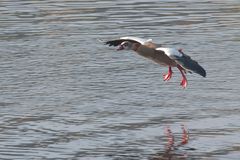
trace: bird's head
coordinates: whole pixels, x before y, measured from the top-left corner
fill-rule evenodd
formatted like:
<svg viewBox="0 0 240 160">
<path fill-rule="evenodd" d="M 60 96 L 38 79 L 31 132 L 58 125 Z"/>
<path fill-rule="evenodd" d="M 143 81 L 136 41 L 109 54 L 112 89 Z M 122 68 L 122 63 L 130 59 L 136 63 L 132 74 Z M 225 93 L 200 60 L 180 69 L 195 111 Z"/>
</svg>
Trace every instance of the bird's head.
<svg viewBox="0 0 240 160">
<path fill-rule="evenodd" d="M 136 49 L 138 46 L 138 44 L 133 42 L 127 41 L 122 42 L 120 45 L 119 45 L 117 49 L 118 51 L 121 50 L 136 50 Z"/>
</svg>

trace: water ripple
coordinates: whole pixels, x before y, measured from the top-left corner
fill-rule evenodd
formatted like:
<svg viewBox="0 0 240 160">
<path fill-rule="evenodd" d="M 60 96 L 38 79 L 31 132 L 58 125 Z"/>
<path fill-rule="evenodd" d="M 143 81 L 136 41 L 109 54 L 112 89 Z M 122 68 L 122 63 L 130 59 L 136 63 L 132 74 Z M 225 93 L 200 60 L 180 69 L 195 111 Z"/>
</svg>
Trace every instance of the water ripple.
<svg viewBox="0 0 240 160">
<path fill-rule="evenodd" d="M 238 1 L 234 0 L 225 1 L 221 0 L 212 1 L 164 0 L 160 2 L 156 0 L 146 1 L 141 0 L 117 1 L 104 0 L 76 1 L 18 1 L 2 0 L 0 4 L 0 92 L 0 149 L 1 159 L 95 159 L 99 160 L 112 159 L 150 159 L 154 160 L 171 159 L 239 159 L 239 98 L 239 40 L 240 10 Z M 175 75 L 171 81 L 166 83 L 162 81 L 162 74 L 168 70 L 129 52 L 115 52 L 115 48 L 109 48 L 98 42 L 98 38 L 106 40 L 127 35 L 132 35 L 141 37 L 152 38 L 156 43 L 172 47 L 183 48 L 185 52 L 200 62 L 207 70 L 208 76 L 204 79 L 194 74 L 188 76 L 189 86 L 185 91 L 179 86 L 180 74 L 174 69 Z M 167 138 L 164 134 L 165 126 L 170 126 L 177 142 L 181 140 L 181 127 L 183 123 L 189 130 L 190 140 L 188 144 L 171 151 L 166 149 Z"/>
</svg>

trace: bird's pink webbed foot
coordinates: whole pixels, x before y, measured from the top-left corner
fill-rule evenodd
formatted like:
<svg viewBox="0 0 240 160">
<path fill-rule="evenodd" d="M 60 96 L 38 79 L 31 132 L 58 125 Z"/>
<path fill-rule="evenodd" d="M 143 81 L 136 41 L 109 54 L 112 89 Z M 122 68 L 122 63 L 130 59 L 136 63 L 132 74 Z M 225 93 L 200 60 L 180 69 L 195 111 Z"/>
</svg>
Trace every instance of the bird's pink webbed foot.
<svg viewBox="0 0 240 160">
<path fill-rule="evenodd" d="M 180 85 L 184 88 L 186 88 L 188 83 L 186 78 L 184 77 L 183 77 L 181 82 Z"/>
<path fill-rule="evenodd" d="M 171 79 L 173 71 L 172 73 L 172 70 L 170 66 L 168 72 L 168 73 L 163 75 L 164 81 L 167 81 Z"/>
<path fill-rule="evenodd" d="M 182 67 L 178 65 L 177 67 L 181 73 L 182 77 L 182 80 L 180 84 L 183 88 L 186 88 L 188 83 L 187 79 L 185 75 L 186 72 L 185 71 Z"/>
</svg>

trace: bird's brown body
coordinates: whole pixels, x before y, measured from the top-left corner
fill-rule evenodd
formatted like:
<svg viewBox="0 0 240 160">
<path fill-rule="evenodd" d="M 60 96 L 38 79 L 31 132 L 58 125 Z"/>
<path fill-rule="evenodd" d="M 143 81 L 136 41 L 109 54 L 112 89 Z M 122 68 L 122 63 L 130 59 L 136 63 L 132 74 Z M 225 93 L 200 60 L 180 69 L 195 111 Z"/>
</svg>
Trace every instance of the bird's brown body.
<svg viewBox="0 0 240 160">
<path fill-rule="evenodd" d="M 136 52 L 140 55 L 146 58 L 150 59 L 159 64 L 163 66 L 167 66 L 176 67 L 177 65 L 177 63 L 166 55 L 164 52 L 158 51 L 156 49 L 155 45 L 151 44 L 146 44 L 148 45 L 141 45 L 137 48 Z"/>
</svg>

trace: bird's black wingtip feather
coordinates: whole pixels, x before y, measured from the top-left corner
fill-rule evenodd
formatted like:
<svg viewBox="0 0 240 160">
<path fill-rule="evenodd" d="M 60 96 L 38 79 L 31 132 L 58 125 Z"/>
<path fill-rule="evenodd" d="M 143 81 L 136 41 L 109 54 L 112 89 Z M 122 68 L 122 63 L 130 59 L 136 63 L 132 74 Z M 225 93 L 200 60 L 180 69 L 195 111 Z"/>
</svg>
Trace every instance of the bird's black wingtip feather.
<svg viewBox="0 0 240 160">
<path fill-rule="evenodd" d="M 118 44 L 122 41 L 118 40 L 111 40 L 113 41 L 109 41 L 105 42 L 105 45 L 114 46 L 120 45 Z"/>
<path fill-rule="evenodd" d="M 206 71 L 204 70 L 203 78 L 204 77 L 206 77 Z"/>
<path fill-rule="evenodd" d="M 199 67 L 199 68 L 197 72 L 199 74 L 204 77 L 206 77 L 206 73 L 205 69 L 200 66 Z"/>
<path fill-rule="evenodd" d="M 185 68 L 189 69 L 189 70 L 194 72 L 202 76 L 202 77 L 206 77 L 206 72 L 204 68 L 198 64 L 198 62 L 192 59 L 191 58 L 191 57 L 184 54 L 184 56 L 179 58 L 179 56 L 177 60 L 180 64 L 181 64 L 183 68 Z"/>
</svg>

